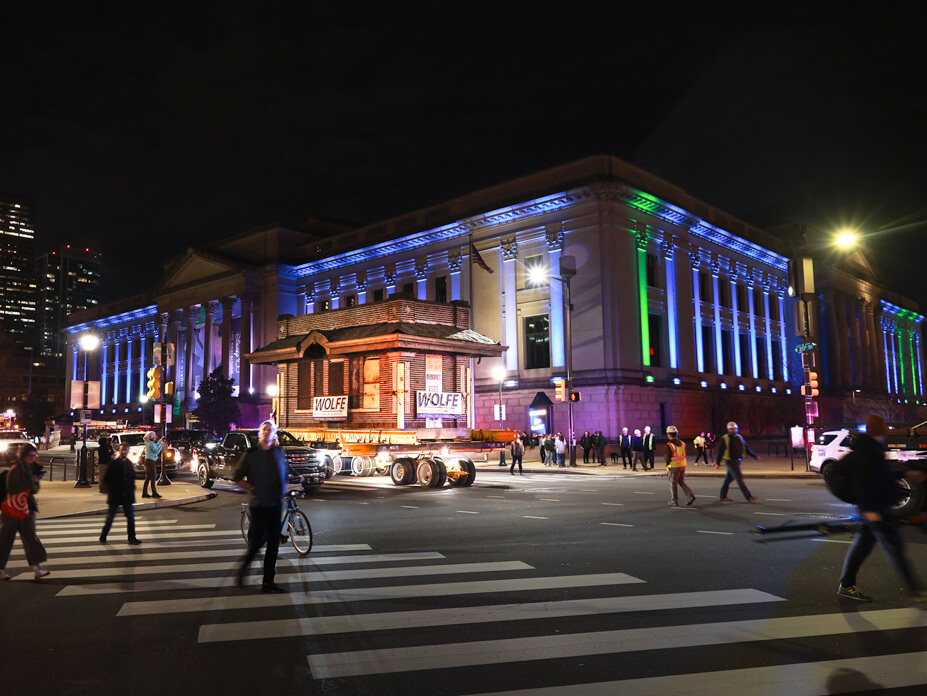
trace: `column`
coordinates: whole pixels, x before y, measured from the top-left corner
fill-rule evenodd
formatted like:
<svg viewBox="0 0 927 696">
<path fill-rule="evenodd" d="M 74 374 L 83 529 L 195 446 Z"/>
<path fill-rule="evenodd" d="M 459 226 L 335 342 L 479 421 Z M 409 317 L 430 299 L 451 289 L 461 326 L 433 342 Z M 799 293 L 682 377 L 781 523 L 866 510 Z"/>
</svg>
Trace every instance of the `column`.
<svg viewBox="0 0 927 696">
<path fill-rule="evenodd" d="M 306 298 L 306 286 L 302 285 L 297 288 L 296 301 L 297 308 L 296 315 L 298 316 L 307 313 Z"/>
<path fill-rule="evenodd" d="M 835 303 L 834 308 L 837 321 L 837 338 L 841 343 L 842 348 L 839 375 L 839 380 L 835 386 L 842 388 L 848 388 L 852 383 L 850 361 L 850 347 L 849 332 L 847 322 L 847 309 L 844 295 L 840 293 L 835 293 Z"/>
<path fill-rule="evenodd" d="M 195 332 L 196 315 L 198 308 L 197 306 L 189 306 L 186 311 L 187 326 L 185 340 L 185 376 L 184 380 L 185 390 L 185 403 L 188 412 L 196 407 L 194 376 L 193 375 Z"/>
<path fill-rule="evenodd" d="M 719 269 L 716 264 L 711 270 L 712 280 L 714 311 L 714 324 L 715 344 L 717 375 L 723 375 L 727 366 L 724 365 L 724 356 L 722 348 L 722 335 L 720 313 L 719 288 Z"/>
<path fill-rule="evenodd" d="M 133 354 L 132 348 L 133 346 L 133 338 L 129 336 L 126 342 L 126 352 L 125 387 L 126 403 L 131 404 L 133 400 L 132 398 Z"/>
<path fill-rule="evenodd" d="M 358 273 L 356 280 L 357 300 L 357 304 L 360 305 L 366 304 L 366 300 L 367 290 L 369 282 L 366 272 Z"/>
<path fill-rule="evenodd" d="M 417 264 L 415 273 L 416 277 L 416 298 L 420 300 L 428 300 L 428 276 L 429 274 L 427 262 L 420 265 Z"/>
<path fill-rule="evenodd" d="M 872 383 L 874 374 L 871 371 L 871 349 L 870 336 L 866 306 L 869 304 L 864 299 L 858 298 L 856 304 L 859 324 L 860 344 L 861 356 L 860 354 L 861 372 L 860 388 L 871 390 Z"/>
<path fill-rule="evenodd" d="M 884 390 L 885 393 L 889 393 L 889 387 L 887 365 L 887 356 L 885 340 L 884 321 L 881 305 L 878 302 L 874 304 L 873 313 L 873 319 L 874 327 L 877 331 L 878 363 L 879 391 Z"/>
<path fill-rule="evenodd" d="M 702 329 L 700 286 L 700 277 L 699 262 L 698 258 L 689 259 L 693 265 L 692 270 L 693 306 L 693 319 L 695 336 L 696 358 L 697 368 L 700 373 L 705 373 L 705 368 L 704 351 Z"/>
<path fill-rule="evenodd" d="M 737 276 L 735 270 L 730 279 L 730 285 L 732 316 L 732 335 L 734 362 L 734 374 L 739 377 L 743 377 L 742 362 L 742 358 L 740 350 L 739 329 L 739 305 L 737 293 Z"/>
<path fill-rule="evenodd" d="M 845 347 L 839 336 L 839 330 L 835 297 L 832 289 L 827 289 L 824 293 L 825 312 L 827 324 L 826 337 L 826 345 L 828 360 L 828 368 L 826 378 L 826 384 L 830 387 L 835 387 L 840 384 L 840 364 Z"/>
<path fill-rule="evenodd" d="M 240 341 L 239 347 L 240 365 L 240 386 L 239 393 L 243 395 L 251 392 L 251 372 L 250 361 L 244 356 L 251 352 L 251 342 L 252 298 L 246 295 L 241 298 Z"/>
<path fill-rule="evenodd" d="M 229 380 L 231 373 L 231 337 L 232 311 L 236 298 L 232 297 L 227 297 L 222 299 L 222 329 L 221 350 L 223 371 L 223 377 Z M 297 302 L 298 306 L 302 303 Z"/>
<path fill-rule="evenodd" d="M 875 322 L 874 317 L 874 309 L 872 301 L 864 303 L 865 323 L 868 339 L 869 352 L 868 359 L 868 370 L 869 374 L 868 387 L 872 392 L 878 392 L 883 388 L 883 384 L 881 380 L 880 359 L 880 344 Z"/>
<path fill-rule="evenodd" d="M 859 327 L 859 320 L 857 311 L 859 303 L 859 298 L 850 298 L 847 308 L 849 313 L 851 344 L 850 342 L 852 361 L 852 381 L 851 388 L 862 388 L 862 362 L 861 337 Z"/>
<path fill-rule="evenodd" d="M 779 317 L 780 348 L 783 376 L 783 381 L 789 383 L 789 345 L 787 337 L 785 315 L 785 289 L 781 287 L 778 289 Z"/>
<path fill-rule="evenodd" d="M 450 252 L 448 261 L 450 272 L 450 300 L 462 300 L 461 271 L 461 252 L 459 250 Z"/>
<path fill-rule="evenodd" d="M 120 346 L 121 344 L 118 338 L 114 341 L 113 364 L 113 405 L 115 406 L 119 403 L 120 395 Z"/>
<path fill-rule="evenodd" d="M 100 370 L 101 392 L 101 407 L 107 405 L 109 400 L 108 387 L 110 383 L 107 372 L 107 360 L 109 356 L 109 344 L 105 340 L 101 342 L 101 366 Z M 82 379 L 86 379 L 87 376 L 83 367 L 81 367 Z M 87 364 L 86 360 L 82 360 L 82 366 Z"/>
<path fill-rule="evenodd" d="M 746 282 L 748 301 L 749 331 L 751 360 L 751 374 L 754 380 L 759 378 L 759 372 L 758 357 L 756 347 L 756 318 L 755 295 L 755 288 L 756 278 L 752 273 L 746 276 Z"/>
<path fill-rule="evenodd" d="M 775 377 L 772 344 L 772 328 L 770 308 L 770 292 L 771 288 L 768 279 L 762 289 L 763 293 L 765 324 L 765 332 L 768 378 L 773 381 Z"/>
<path fill-rule="evenodd" d="M 565 364 L 563 285 L 560 279 L 554 280 L 555 277 L 559 278 L 560 263 L 564 242 L 564 236 L 561 228 L 553 230 L 548 230 L 546 236 L 549 252 L 549 268 L 550 284 L 549 288 L 550 304 L 550 319 L 549 326 L 551 342 L 551 349 L 552 369 L 563 368 Z"/>
<path fill-rule="evenodd" d="M 182 309 L 174 310 L 172 317 L 172 338 L 175 348 L 174 352 L 175 358 L 175 363 L 171 370 L 174 383 L 175 404 L 177 400 L 180 391 L 183 387 L 185 374 L 183 367 L 185 363 L 185 352 L 181 340 L 181 332 L 183 327 L 184 313 Z"/>
<path fill-rule="evenodd" d="M 139 362 L 140 368 L 139 372 L 138 393 L 139 399 L 143 394 L 147 394 L 147 379 L 146 381 L 148 363 L 147 356 L 147 337 L 143 332 L 140 338 L 140 355 Z"/>
<path fill-rule="evenodd" d="M 676 292 L 676 283 L 674 259 L 674 243 L 670 241 L 664 245 L 663 251 L 664 259 L 665 291 L 667 315 L 667 319 L 669 358 L 669 368 L 676 370 L 679 364 L 678 355 L 678 312 Z"/>
<path fill-rule="evenodd" d="M 215 314 L 219 303 L 216 301 L 210 301 L 206 303 L 203 360 L 203 379 L 205 380 L 210 374 L 213 368 L 212 362 L 213 342 L 213 333 Z"/>
<path fill-rule="evenodd" d="M 677 369 L 692 373 L 696 368 L 696 339 L 694 334 L 697 323 L 694 319 L 699 315 L 695 314 L 697 305 L 693 302 L 692 289 L 690 285 L 690 268 L 691 258 L 688 244 L 680 240 L 673 239 L 674 249 L 673 269 L 675 302 L 677 315 L 676 329 L 677 351 Z M 675 254 L 680 254 L 680 263 L 675 265 Z"/>
<path fill-rule="evenodd" d="M 502 307 L 502 333 L 504 345 L 509 347 L 504 356 L 505 365 L 509 374 L 517 374 L 518 364 L 517 314 L 516 291 L 516 271 L 517 245 L 516 238 L 501 240 L 502 260 L 503 302 Z"/>
</svg>

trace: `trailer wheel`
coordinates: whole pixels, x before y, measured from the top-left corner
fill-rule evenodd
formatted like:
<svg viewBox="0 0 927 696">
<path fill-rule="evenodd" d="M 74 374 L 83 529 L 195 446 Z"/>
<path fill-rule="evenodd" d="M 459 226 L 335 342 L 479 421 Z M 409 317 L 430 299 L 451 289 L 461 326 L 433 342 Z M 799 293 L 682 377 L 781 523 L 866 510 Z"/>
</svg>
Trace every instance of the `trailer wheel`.
<svg viewBox="0 0 927 696">
<path fill-rule="evenodd" d="M 451 470 L 447 472 L 447 479 L 449 484 L 453 487 L 461 487 L 465 486 L 468 479 L 468 471 L 463 460 L 456 460 Z"/>
<path fill-rule="evenodd" d="M 901 477 L 896 483 L 900 492 L 899 501 L 892 509 L 892 513 L 896 516 L 901 517 L 905 517 L 919 512 L 924 503 L 925 493 L 925 487 L 923 483 L 911 481 Z"/>
<path fill-rule="evenodd" d="M 459 460 L 462 467 L 466 468 L 467 475 L 465 481 L 464 486 L 472 486 L 476 477 L 476 468 L 474 463 L 468 458 L 464 458 Z"/>
<path fill-rule="evenodd" d="M 364 458 L 362 457 L 356 456 L 351 459 L 350 469 L 351 467 L 351 474 L 358 477 L 363 475 Z"/>
<path fill-rule="evenodd" d="M 373 476 L 377 469 L 375 457 L 366 456 L 362 458 L 363 460 L 363 465 L 362 476 Z"/>
<path fill-rule="evenodd" d="M 409 458 L 402 458 L 395 461 L 390 468 L 389 473 L 394 484 L 402 486 L 411 484 L 415 479 L 416 474 L 414 464 Z"/>
<path fill-rule="evenodd" d="M 437 480 L 434 487 L 437 488 L 443 488 L 448 479 L 446 466 L 442 460 L 438 459 L 433 461 L 437 472 Z"/>
<path fill-rule="evenodd" d="M 417 466 L 417 480 L 420 486 L 424 488 L 435 488 L 439 479 L 439 472 L 437 464 L 432 459 L 422 459 Z"/>
<path fill-rule="evenodd" d="M 340 474 L 344 466 L 343 461 L 341 457 L 336 455 L 332 460 L 332 476 Z"/>
</svg>

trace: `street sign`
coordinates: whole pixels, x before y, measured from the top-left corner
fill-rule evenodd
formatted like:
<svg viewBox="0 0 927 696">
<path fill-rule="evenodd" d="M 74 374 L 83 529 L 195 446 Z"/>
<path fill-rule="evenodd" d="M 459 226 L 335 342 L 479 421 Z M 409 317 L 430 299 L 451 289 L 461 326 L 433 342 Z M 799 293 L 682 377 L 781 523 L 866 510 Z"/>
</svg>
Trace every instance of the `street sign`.
<svg viewBox="0 0 927 696">
<path fill-rule="evenodd" d="M 812 342 L 797 344 L 794 348 L 794 353 L 803 353 L 808 352 L 814 349 L 818 345 Z"/>
<path fill-rule="evenodd" d="M 91 410 L 80 410 L 80 423 L 82 424 L 89 425 L 91 422 Z"/>
</svg>

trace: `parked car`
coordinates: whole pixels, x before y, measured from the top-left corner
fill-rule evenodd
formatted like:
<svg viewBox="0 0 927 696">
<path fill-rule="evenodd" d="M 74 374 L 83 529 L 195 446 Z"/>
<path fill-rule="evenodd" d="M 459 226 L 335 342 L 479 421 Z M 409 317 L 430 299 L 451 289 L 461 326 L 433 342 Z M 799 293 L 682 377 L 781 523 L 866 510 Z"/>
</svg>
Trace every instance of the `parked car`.
<svg viewBox="0 0 927 696">
<path fill-rule="evenodd" d="M 211 442 L 218 444 L 221 440 L 213 436 L 209 431 L 203 430 L 176 429 L 168 431 L 166 438 L 167 443 L 179 453 L 181 465 L 189 465 L 190 471 L 195 472 L 196 451 L 205 447 Z"/>
<path fill-rule="evenodd" d="M 146 431 L 122 431 L 111 434 L 111 440 L 114 451 L 118 451 L 120 444 L 129 444 L 128 459 L 133 463 L 137 478 L 144 478 L 145 474 L 144 467 L 141 457 L 144 450 L 144 439 Z M 176 475 L 179 468 L 180 459 L 179 452 L 165 443 L 162 453 L 163 462 L 165 474 L 169 477 Z"/>
<path fill-rule="evenodd" d="M 0 432 L 0 466 L 8 467 L 17 458 L 19 447 L 23 444 L 27 444 L 30 442 L 23 432 L 18 430 L 6 430 Z"/>
<path fill-rule="evenodd" d="M 197 475 L 200 486 L 211 488 L 215 479 L 230 480 L 238 462 L 244 453 L 258 447 L 259 430 L 235 430 L 226 434 L 220 444 L 214 448 L 205 448 L 197 451 Z M 316 490 L 325 479 L 321 458 L 318 453 L 287 432 L 282 430 L 277 432 L 278 442 L 284 452 L 287 462 L 296 474 L 303 476 L 303 488 L 307 491 Z"/>
</svg>

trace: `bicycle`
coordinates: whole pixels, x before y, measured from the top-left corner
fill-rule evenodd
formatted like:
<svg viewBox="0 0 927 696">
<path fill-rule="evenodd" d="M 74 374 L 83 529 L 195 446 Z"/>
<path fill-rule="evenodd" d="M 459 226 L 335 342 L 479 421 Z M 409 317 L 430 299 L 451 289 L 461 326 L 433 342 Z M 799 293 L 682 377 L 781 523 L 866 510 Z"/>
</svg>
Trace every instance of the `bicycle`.
<svg viewBox="0 0 927 696">
<path fill-rule="evenodd" d="M 287 535 L 283 534 L 285 530 L 289 530 L 289 539 L 300 556 L 305 556 L 311 551 L 313 540 L 311 527 L 306 516 L 298 507 L 296 499 L 299 495 L 299 491 L 293 490 L 288 492 L 285 499 L 286 503 L 280 529 L 281 542 L 285 543 Z M 250 525 L 250 506 L 246 503 L 242 503 L 241 528 L 242 534 L 247 544 Z"/>
</svg>

